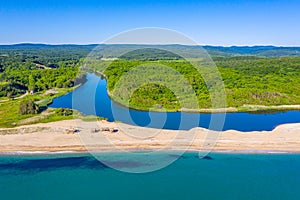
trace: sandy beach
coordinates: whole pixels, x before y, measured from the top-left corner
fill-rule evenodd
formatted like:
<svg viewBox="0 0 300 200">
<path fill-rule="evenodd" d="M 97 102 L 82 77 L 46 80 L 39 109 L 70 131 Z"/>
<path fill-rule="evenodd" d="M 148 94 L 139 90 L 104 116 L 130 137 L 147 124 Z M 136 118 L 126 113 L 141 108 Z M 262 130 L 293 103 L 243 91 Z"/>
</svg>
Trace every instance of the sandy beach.
<svg viewBox="0 0 300 200">
<path fill-rule="evenodd" d="M 296 124 L 287 124 L 276 127 L 273 131 L 251 132 L 242 132 L 231 130 L 220 132 L 210 131 L 203 128 L 195 128 L 188 131 L 163 130 L 148 128 L 143 128 L 119 123 L 103 121 L 95 122 L 87 122 L 75 119 L 71 120 L 22 126 L 15 128 L 10 128 L 0 129 L 0 153 L 41 152 L 49 152 L 72 151 L 78 152 L 91 151 L 111 151 L 164 150 L 168 151 L 172 150 L 209 151 L 243 151 L 288 152 L 300 152 L 300 123 Z"/>
</svg>

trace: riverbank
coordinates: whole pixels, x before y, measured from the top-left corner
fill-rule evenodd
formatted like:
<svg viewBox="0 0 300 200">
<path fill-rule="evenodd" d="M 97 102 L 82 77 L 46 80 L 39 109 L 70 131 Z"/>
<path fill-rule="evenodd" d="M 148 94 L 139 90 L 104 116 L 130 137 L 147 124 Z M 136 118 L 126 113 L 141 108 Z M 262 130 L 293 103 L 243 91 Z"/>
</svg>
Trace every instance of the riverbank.
<svg viewBox="0 0 300 200">
<path fill-rule="evenodd" d="M 67 120 L 61 121 L 22 126 L 15 128 L 4 128 L 0 129 L 0 153 L 16 153 L 21 152 L 25 153 L 40 152 L 55 152 L 70 151 L 74 152 L 99 151 L 126 151 L 130 150 L 135 151 L 155 150 L 162 149 L 166 151 L 184 150 L 195 151 L 201 151 L 206 149 L 208 144 L 214 146 L 207 149 L 209 150 L 227 152 L 280 152 L 291 152 L 300 153 L 300 123 L 296 124 L 287 124 L 276 127 L 273 131 L 251 132 L 242 132 L 231 130 L 221 132 L 218 134 L 203 128 L 196 128 L 189 131 L 163 130 L 136 127 L 119 123 L 103 121 L 99 121 L 99 126 L 94 122 L 90 122 L 79 120 Z M 110 130 L 115 128 L 118 132 L 104 131 L 98 131 L 96 126 Z M 207 140 L 207 136 L 218 136 L 217 140 Z M 71 132 L 66 130 L 76 130 Z"/>
<path fill-rule="evenodd" d="M 202 113 L 222 113 L 226 112 L 226 113 L 245 112 L 249 112 L 247 113 L 256 112 L 267 112 L 265 113 L 272 112 L 288 111 L 293 110 L 300 110 L 300 105 L 276 105 L 272 106 L 258 105 L 242 105 L 244 106 L 237 107 L 217 108 L 212 108 L 192 110 L 181 109 L 180 111 L 183 112 Z"/>
</svg>

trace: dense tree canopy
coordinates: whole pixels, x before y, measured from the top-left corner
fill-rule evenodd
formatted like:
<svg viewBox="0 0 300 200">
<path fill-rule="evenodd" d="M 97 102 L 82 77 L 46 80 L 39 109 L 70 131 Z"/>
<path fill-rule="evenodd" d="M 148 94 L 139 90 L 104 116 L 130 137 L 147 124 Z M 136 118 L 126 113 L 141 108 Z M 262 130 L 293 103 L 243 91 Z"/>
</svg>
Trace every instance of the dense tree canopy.
<svg viewBox="0 0 300 200">
<path fill-rule="evenodd" d="M 241 56 L 227 58 L 219 57 L 214 59 L 223 79 L 227 96 L 227 107 L 237 107 L 249 104 L 256 105 L 285 105 L 300 104 L 300 57 L 287 57 L 269 58 Z M 117 95 L 113 95 L 116 84 L 123 75 L 137 66 L 147 63 L 158 63 L 169 66 L 184 75 L 194 90 L 198 98 L 199 104 L 199 108 L 207 108 L 211 107 L 211 98 L 208 89 L 210 86 L 205 83 L 197 71 L 187 62 L 183 60 L 172 60 L 152 61 L 120 59 L 109 64 L 104 72 L 108 80 L 108 89 L 113 98 L 119 101 L 123 101 Z M 178 108 L 177 100 L 173 93 L 163 86 L 153 85 L 149 84 L 142 87 L 135 91 L 130 100 L 130 106 L 137 108 L 150 108 L 150 105 L 162 105 L 167 108 Z M 158 76 L 154 73 L 148 73 L 148 76 Z M 130 79 L 127 84 L 130 85 L 129 82 L 135 79 Z M 198 64 L 201 65 L 201 60 Z"/>
<path fill-rule="evenodd" d="M 0 97 L 14 97 L 25 93 L 27 90 L 36 92 L 37 91 L 41 91 L 56 87 L 63 88 L 72 87 L 78 74 L 78 64 L 81 57 L 85 55 L 84 53 L 79 54 L 74 50 L 67 51 L 63 49 L 54 50 L 50 49 L 16 49 L 0 49 Z"/>
</svg>

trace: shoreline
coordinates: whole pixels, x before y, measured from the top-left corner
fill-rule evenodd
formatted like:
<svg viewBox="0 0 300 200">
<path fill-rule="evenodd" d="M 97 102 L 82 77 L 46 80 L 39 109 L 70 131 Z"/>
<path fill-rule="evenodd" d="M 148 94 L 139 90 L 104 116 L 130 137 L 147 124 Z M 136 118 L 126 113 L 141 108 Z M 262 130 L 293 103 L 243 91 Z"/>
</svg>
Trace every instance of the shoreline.
<svg viewBox="0 0 300 200">
<path fill-rule="evenodd" d="M 95 122 L 89 122 L 76 119 L 46 123 L 27 125 L 15 128 L 4 128 L 0 129 L 0 155 L 26 155 L 65 154 L 100 153 L 144 152 L 148 151 L 173 152 L 202 152 L 242 154 L 300 154 L 300 123 L 279 125 L 273 131 L 264 131 L 242 132 L 230 130 L 220 132 L 212 131 L 202 128 L 196 128 L 186 131 L 146 128 L 137 127 L 120 123 L 103 121 Z M 120 131 L 115 133 L 106 131 L 92 132 L 95 128 L 95 124 L 101 127 L 116 128 Z M 78 129 L 78 131 L 71 134 L 65 132 L 71 129 Z M 206 136 L 215 136 L 215 140 L 208 140 Z"/>
<path fill-rule="evenodd" d="M 82 150 L 84 151 L 52 151 L 54 152 L 48 151 L 29 151 L 7 152 L 0 152 L 0 157 L 11 156 L 67 156 L 65 157 L 72 156 L 91 156 L 94 154 L 117 154 L 128 153 L 126 152 L 112 151 L 108 150 L 100 151 L 87 151 Z M 190 150 L 185 151 L 177 150 L 170 150 L 166 151 L 160 151 L 159 153 L 165 154 L 172 153 L 205 153 L 205 155 L 212 154 L 221 154 L 248 155 L 300 155 L 300 151 L 279 151 L 269 150 L 271 151 L 265 150 L 213 150 L 209 152 L 204 151 Z M 142 150 L 136 149 L 138 150 L 133 151 L 129 151 L 127 152 L 134 153 L 144 153 L 151 152 L 156 149 Z"/>
</svg>

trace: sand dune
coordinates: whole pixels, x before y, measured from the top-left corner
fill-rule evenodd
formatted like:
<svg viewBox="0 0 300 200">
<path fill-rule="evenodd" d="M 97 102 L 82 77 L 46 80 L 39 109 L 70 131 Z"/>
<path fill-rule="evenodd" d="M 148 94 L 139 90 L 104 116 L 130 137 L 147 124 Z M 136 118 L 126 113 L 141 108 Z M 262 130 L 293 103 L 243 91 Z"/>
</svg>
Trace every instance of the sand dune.
<svg viewBox="0 0 300 200">
<path fill-rule="evenodd" d="M 300 152 L 300 124 L 287 124 L 276 127 L 273 131 L 251 132 L 241 132 L 232 130 L 221 132 L 220 133 L 201 128 L 197 128 L 187 131 L 161 130 L 157 129 L 137 127 L 120 123 L 102 121 L 98 122 L 87 122 L 80 120 L 69 120 L 42 124 L 28 125 L 15 128 L 0 129 L 0 152 L 46 152 L 69 151 L 80 151 L 95 150 L 104 151 L 159 150 L 182 150 L 199 151 L 203 150 L 212 151 L 271 151 Z M 108 129 L 112 130 L 114 127 L 118 132 L 104 131 L 100 130 Z M 79 131 L 72 134 L 73 130 Z"/>
</svg>

